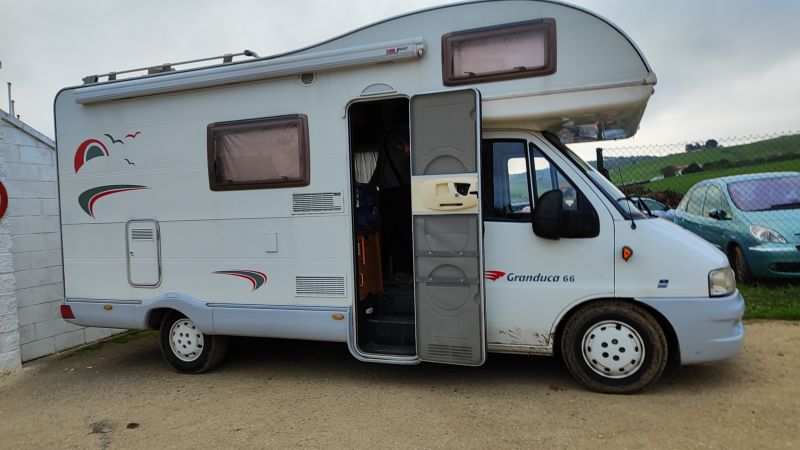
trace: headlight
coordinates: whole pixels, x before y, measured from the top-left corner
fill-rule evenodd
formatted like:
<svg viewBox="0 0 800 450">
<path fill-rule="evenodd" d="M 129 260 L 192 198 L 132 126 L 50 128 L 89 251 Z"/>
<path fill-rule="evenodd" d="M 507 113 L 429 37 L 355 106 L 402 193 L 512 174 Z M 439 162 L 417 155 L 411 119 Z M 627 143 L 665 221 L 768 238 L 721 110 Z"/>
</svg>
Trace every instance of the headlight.
<svg viewBox="0 0 800 450">
<path fill-rule="evenodd" d="M 733 293 L 736 288 L 734 273 L 730 267 L 717 269 L 710 272 L 708 277 L 709 283 L 709 296 L 714 297 L 725 296 Z"/>
<path fill-rule="evenodd" d="M 787 243 L 787 240 L 775 230 L 757 225 L 751 225 L 749 229 L 752 235 L 758 240 L 763 242 L 778 243 Z"/>
</svg>

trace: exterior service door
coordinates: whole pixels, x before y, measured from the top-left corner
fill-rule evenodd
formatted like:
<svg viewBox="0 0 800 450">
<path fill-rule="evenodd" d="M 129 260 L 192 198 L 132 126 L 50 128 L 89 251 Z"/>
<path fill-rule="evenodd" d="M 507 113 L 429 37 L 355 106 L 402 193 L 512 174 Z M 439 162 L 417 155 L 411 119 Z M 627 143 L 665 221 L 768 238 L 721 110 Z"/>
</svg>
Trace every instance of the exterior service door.
<svg viewBox="0 0 800 450">
<path fill-rule="evenodd" d="M 137 287 L 155 287 L 161 284 L 160 243 L 160 234 L 158 223 L 154 220 L 131 220 L 126 227 L 126 233 L 128 256 L 128 278 L 131 285 Z"/>
<path fill-rule="evenodd" d="M 415 290 L 416 344 L 419 358 L 424 361 L 477 366 L 485 362 L 486 352 L 483 282 L 482 218 L 478 194 L 480 175 L 479 143 L 481 134 L 480 119 L 480 93 L 475 89 L 412 96 L 410 108 L 411 138 L 411 171 Z"/>
</svg>

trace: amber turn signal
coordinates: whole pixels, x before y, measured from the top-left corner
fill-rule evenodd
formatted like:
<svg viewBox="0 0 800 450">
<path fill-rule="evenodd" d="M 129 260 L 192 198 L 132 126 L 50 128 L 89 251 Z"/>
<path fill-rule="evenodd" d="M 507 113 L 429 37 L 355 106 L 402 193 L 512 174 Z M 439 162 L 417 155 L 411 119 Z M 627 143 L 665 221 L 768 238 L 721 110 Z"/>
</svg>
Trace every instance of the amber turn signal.
<svg viewBox="0 0 800 450">
<path fill-rule="evenodd" d="M 633 251 L 630 247 L 626 246 L 624 246 L 622 250 L 622 256 L 623 260 L 628 261 L 633 255 Z"/>
</svg>

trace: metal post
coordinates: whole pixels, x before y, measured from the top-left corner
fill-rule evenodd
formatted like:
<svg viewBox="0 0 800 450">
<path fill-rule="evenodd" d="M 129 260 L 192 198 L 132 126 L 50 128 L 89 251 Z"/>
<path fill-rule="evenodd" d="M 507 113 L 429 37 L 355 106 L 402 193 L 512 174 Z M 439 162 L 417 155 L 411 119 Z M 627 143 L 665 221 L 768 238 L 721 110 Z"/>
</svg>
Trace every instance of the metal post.
<svg viewBox="0 0 800 450">
<path fill-rule="evenodd" d="M 599 147 L 596 150 L 596 167 L 598 171 L 608 179 L 610 179 L 610 176 L 608 170 L 604 168 L 603 149 Z"/>
<path fill-rule="evenodd" d="M 11 82 L 7 82 L 8 98 L 8 103 L 9 113 L 13 118 L 14 114 L 14 103 L 12 100 L 12 93 L 11 89 L 12 85 Z"/>
</svg>

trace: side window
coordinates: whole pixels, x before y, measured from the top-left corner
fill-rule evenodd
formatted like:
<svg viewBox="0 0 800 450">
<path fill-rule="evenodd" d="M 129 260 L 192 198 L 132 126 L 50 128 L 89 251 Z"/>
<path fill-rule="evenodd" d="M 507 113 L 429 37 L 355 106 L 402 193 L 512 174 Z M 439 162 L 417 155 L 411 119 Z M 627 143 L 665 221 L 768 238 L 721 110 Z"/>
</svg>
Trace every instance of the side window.
<svg viewBox="0 0 800 450">
<path fill-rule="evenodd" d="M 531 21 L 513 23 L 450 33 L 442 36 L 443 85 L 450 86 L 548 75 L 556 72 L 556 43 L 555 20 L 550 17 Z"/>
<path fill-rule="evenodd" d="M 707 193 L 703 208 L 703 213 L 701 214 L 705 217 L 710 217 L 711 210 L 721 208 L 722 193 L 718 187 L 714 186 L 710 186 Z"/>
<path fill-rule="evenodd" d="M 693 192 L 687 203 L 686 208 L 686 212 L 690 214 L 696 215 L 700 215 L 702 212 L 702 206 L 703 202 L 707 189 L 706 187 L 700 187 Z"/>
<path fill-rule="evenodd" d="M 483 162 L 484 184 L 484 216 L 489 219 L 493 218 L 498 219 L 516 221 L 529 221 L 531 206 L 529 188 L 527 164 L 525 156 L 526 142 L 522 140 L 487 140 L 483 142 L 483 149 L 484 157 Z"/>
<path fill-rule="evenodd" d="M 210 189 L 215 191 L 228 190 L 276 188 L 308 185 L 310 177 L 307 116 L 302 115 L 276 117 L 210 124 L 208 128 L 208 156 Z"/>
</svg>

